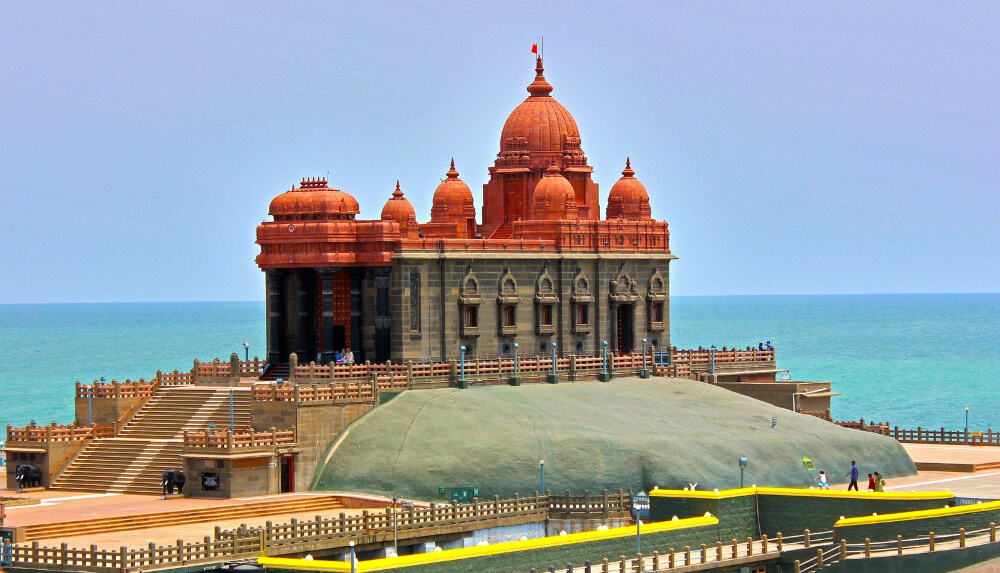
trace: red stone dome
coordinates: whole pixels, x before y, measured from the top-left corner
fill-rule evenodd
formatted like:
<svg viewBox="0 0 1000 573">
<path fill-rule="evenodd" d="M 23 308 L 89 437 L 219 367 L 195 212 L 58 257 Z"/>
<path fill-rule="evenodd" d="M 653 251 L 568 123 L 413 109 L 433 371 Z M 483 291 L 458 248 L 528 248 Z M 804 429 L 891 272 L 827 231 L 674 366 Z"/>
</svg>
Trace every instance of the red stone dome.
<svg viewBox="0 0 1000 573">
<path fill-rule="evenodd" d="M 622 173 L 622 177 L 614 184 L 610 190 L 606 212 L 606 219 L 651 220 L 651 211 L 648 193 L 645 187 L 640 180 L 634 177 L 635 173 L 630 164 L 630 158 L 627 158 L 626 166 Z"/>
<path fill-rule="evenodd" d="M 550 166 L 543 177 L 535 186 L 533 202 L 533 213 L 535 219 L 553 220 L 575 219 L 577 215 L 577 206 L 575 192 L 573 186 L 561 173 L 560 169 L 556 166 Z"/>
<path fill-rule="evenodd" d="M 528 152 L 561 152 L 567 138 L 578 143 L 580 135 L 576 122 L 568 110 L 550 95 L 553 87 L 544 79 L 542 61 L 539 56 L 536 66 L 536 76 L 534 82 L 527 87 L 530 96 L 513 110 L 505 122 L 500 139 L 500 152 L 524 149 L 523 145 L 526 140 Z"/>
<path fill-rule="evenodd" d="M 416 224 L 415 210 L 409 200 L 404 197 L 400 187 L 399 181 L 397 180 L 395 189 L 391 197 L 385 204 L 381 212 L 381 220 L 396 221 L 400 227 L 401 234 L 406 235 L 409 227 Z"/>
<path fill-rule="evenodd" d="M 431 221 L 436 222 L 451 219 L 472 218 L 476 217 L 473 195 L 467 184 L 458 177 L 459 173 L 455 168 L 454 160 L 452 157 L 450 169 L 446 174 L 447 178 L 438 185 L 434 193 L 432 202 Z"/>
<path fill-rule="evenodd" d="M 344 219 L 353 219 L 360 211 L 358 201 L 348 193 L 328 187 L 326 178 L 310 178 L 301 180 L 301 186 L 282 193 L 273 199 L 269 207 L 269 213 L 275 220 Z"/>
</svg>

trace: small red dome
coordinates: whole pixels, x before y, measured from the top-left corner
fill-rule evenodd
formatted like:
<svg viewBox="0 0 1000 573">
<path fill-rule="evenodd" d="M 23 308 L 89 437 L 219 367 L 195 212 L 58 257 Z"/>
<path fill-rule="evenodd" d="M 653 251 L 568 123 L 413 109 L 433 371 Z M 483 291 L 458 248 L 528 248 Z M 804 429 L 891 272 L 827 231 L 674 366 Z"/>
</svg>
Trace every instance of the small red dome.
<svg viewBox="0 0 1000 573">
<path fill-rule="evenodd" d="M 634 177 L 635 172 L 631 169 L 630 158 L 627 158 L 626 166 L 622 173 L 622 177 L 614 184 L 610 190 L 606 212 L 606 219 L 651 220 L 651 211 L 648 193 L 641 181 Z"/>
<path fill-rule="evenodd" d="M 577 207 L 575 191 L 572 185 L 561 173 L 560 169 L 553 165 L 548 168 L 545 174 L 535 187 L 533 202 L 533 215 L 535 219 L 552 220 L 575 219 L 577 215 Z"/>
<path fill-rule="evenodd" d="M 450 170 L 446 174 L 447 178 L 438 185 L 433 196 L 431 216 L 431 222 L 438 222 L 449 220 L 475 218 L 476 214 L 473 196 L 471 191 L 467 184 L 458 177 L 459 173 L 455 168 L 454 160 L 452 157 Z"/>
<path fill-rule="evenodd" d="M 553 87 L 544 79 L 542 61 L 539 56 L 536 66 L 536 76 L 534 82 L 527 87 L 530 96 L 510 113 L 503 127 L 500 139 L 500 147 L 501 153 L 512 150 L 519 142 L 526 141 L 528 152 L 561 152 L 567 138 L 574 139 L 579 142 L 580 132 L 574 119 L 568 110 L 550 95 Z"/>
<path fill-rule="evenodd" d="M 398 179 L 392 196 L 385 204 L 381 213 L 381 220 L 395 221 L 399 224 L 401 234 L 405 236 L 410 226 L 416 224 L 415 210 L 409 200 L 404 197 L 400 187 Z"/>
<path fill-rule="evenodd" d="M 269 207 L 269 214 L 277 220 L 308 219 L 353 219 L 360 211 L 358 201 L 348 193 L 328 187 L 326 178 L 310 178 L 301 180 L 301 186 L 282 193 L 273 199 Z"/>
</svg>

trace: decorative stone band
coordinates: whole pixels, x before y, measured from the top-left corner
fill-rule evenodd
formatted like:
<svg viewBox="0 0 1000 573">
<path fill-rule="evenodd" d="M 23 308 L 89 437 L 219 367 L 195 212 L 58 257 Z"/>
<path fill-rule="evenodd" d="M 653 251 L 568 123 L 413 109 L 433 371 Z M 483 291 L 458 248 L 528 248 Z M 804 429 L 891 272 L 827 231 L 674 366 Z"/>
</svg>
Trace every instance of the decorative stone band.
<svg viewBox="0 0 1000 573">
<path fill-rule="evenodd" d="M 590 531 L 482 546 L 476 546 L 442 551 L 363 561 L 358 562 L 356 569 L 359 573 L 399 569 L 483 557 L 573 545 L 598 541 L 636 536 L 636 528 L 632 526 L 611 529 Z M 271 570 L 294 571 L 347 572 L 352 571 L 350 562 L 326 561 L 269 557 L 260 557 L 258 563 Z M 644 524 L 640 525 L 640 535 L 719 525 L 719 520 L 713 516 L 703 516 L 672 521 Z"/>
</svg>

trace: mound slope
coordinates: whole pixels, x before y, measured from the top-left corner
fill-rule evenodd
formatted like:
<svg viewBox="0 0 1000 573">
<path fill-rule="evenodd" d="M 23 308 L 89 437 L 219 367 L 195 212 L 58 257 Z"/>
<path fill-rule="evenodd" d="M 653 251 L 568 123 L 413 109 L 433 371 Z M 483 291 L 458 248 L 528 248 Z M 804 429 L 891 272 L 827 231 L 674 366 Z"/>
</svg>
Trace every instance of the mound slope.
<svg viewBox="0 0 1000 573">
<path fill-rule="evenodd" d="M 750 460 L 745 476 L 746 484 L 797 487 L 815 485 L 815 472 L 806 471 L 801 459 L 808 456 L 838 484 L 854 459 L 863 475 L 877 470 L 887 477 L 915 474 L 915 466 L 896 440 L 840 427 L 810 416 L 801 415 L 703 383 L 663 378 L 650 380 L 618 379 L 610 383 L 587 382 L 486 388 L 406 391 L 358 420 L 333 442 L 316 474 L 312 489 L 350 491 L 384 494 L 394 490 L 405 498 L 438 499 L 438 487 L 477 486 L 481 497 L 527 495 L 539 489 L 539 460 L 545 460 L 545 486 L 552 491 L 596 492 L 621 489 L 681 488 L 698 481 L 698 489 L 726 488 L 739 486 L 738 458 L 745 455 Z"/>
</svg>

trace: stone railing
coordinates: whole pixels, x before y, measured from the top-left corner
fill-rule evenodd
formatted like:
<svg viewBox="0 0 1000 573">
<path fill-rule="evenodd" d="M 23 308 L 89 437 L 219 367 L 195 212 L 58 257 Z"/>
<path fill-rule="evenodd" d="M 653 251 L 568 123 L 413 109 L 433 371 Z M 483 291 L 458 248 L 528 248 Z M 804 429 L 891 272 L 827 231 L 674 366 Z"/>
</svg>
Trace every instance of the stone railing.
<svg viewBox="0 0 1000 573">
<path fill-rule="evenodd" d="M 890 426 L 889 422 L 878 423 L 866 422 L 863 418 L 858 421 L 836 421 L 835 423 L 840 426 L 879 434 L 891 437 L 902 443 L 988 446 L 1000 446 L 1000 433 L 989 427 L 986 431 L 964 430 L 966 429 L 949 430 L 944 427 L 931 429 L 920 427 L 913 429 L 907 429 L 896 426 Z"/>
<path fill-rule="evenodd" d="M 146 392 L 153 384 L 156 380 L 146 381 L 144 378 L 137 381 L 127 379 L 123 382 L 115 381 L 107 382 L 95 381 L 90 384 L 81 384 L 78 380 L 76 383 L 76 398 L 135 398 Z"/>
<path fill-rule="evenodd" d="M 184 432 L 183 442 L 186 448 L 224 448 L 228 449 L 258 447 L 267 447 L 285 444 L 293 444 L 296 440 L 295 429 L 277 430 L 273 428 L 269 431 L 257 432 L 251 429 L 230 432 L 228 428 L 220 431 Z"/>
<path fill-rule="evenodd" d="M 352 383 L 348 382 L 310 385 L 299 385 L 285 382 L 281 384 L 273 383 L 269 384 L 263 383 L 254 384 L 251 395 L 253 400 L 270 401 L 293 401 L 297 402 L 308 401 L 326 401 L 375 400 L 378 390 L 375 384 L 366 382 L 360 382 Z"/>
<path fill-rule="evenodd" d="M 54 422 L 45 426 L 38 426 L 33 422 L 27 426 L 16 428 L 9 424 L 7 426 L 7 443 L 24 442 L 37 442 L 41 443 L 79 441 L 92 437 L 113 437 L 114 429 L 109 426 L 98 426 L 84 427 L 75 425 L 58 425 Z"/>
</svg>

